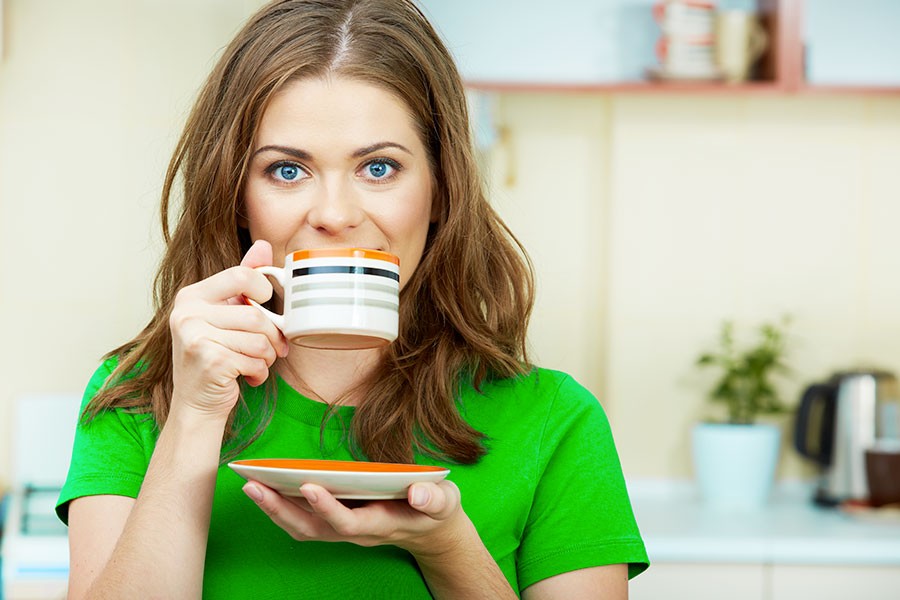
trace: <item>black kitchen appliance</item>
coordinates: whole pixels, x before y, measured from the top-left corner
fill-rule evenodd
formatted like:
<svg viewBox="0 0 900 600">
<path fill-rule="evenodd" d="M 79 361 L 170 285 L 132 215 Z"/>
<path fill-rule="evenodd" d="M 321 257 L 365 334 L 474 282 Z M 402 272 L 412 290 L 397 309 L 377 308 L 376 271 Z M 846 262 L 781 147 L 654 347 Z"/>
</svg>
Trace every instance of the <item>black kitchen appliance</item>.
<svg viewBox="0 0 900 600">
<path fill-rule="evenodd" d="M 900 439 L 900 390 L 896 376 L 889 372 L 876 370 L 857 370 L 836 373 L 826 382 L 813 384 L 805 389 L 797 412 L 794 433 L 794 446 L 801 455 L 815 462 L 821 469 L 821 478 L 815 497 L 817 504 L 835 505 L 847 500 L 867 500 L 868 494 L 865 465 L 865 451 L 874 445 L 876 439 Z"/>
</svg>

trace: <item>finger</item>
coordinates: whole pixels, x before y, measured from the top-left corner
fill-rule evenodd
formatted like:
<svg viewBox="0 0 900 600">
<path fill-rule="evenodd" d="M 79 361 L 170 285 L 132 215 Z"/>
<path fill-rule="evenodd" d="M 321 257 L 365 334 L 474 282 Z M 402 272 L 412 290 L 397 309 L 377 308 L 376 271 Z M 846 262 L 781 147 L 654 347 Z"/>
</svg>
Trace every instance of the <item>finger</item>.
<svg viewBox="0 0 900 600">
<path fill-rule="evenodd" d="M 309 539 L 315 536 L 314 521 L 315 517 L 308 511 L 299 506 L 294 501 L 283 496 L 259 482 L 251 480 L 242 487 L 246 495 L 257 504 L 264 513 L 277 525 L 286 531 L 295 539 Z"/>
<path fill-rule="evenodd" d="M 257 387 L 262 384 L 268 379 L 269 373 L 269 365 L 264 359 L 260 358 L 251 357 L 239 352 L 230 351 L 232 361 L 235 366 L 236 374 L 243 376 L 247 383 L 252 387 Z"/>
<path fill-rule="evenodd" d="M 444 480 L 437 484 L 428 482 L 424 483 L 417 483 L 410 486 L 407 495 L 409 503 L 415 509 L 437 520 L 445 520 L 456 512 L 460 508 L 461 496 L 458 488 L 452 481 Z"/>
<path fill-rule="evenodd" d="M 330 525 L 335 532 L 344 538 L 352 538 L 361 534 L 359 521 L 351 509 L 344 505 L 323 487 L 308 483 L 300 486 L 300 492 L 309 503 L 314 513 Z"/>
<path fill-rule="evenodd" d="M 257 240 L 250 248 L 241 261 L 240 265 L 246 267 L 254 268 L 262 266 L 274 265 L 274 257 L 272 248 L 270 243 L 264 240 Z M 229 300 L 229 304 L 249 304 L 247 298 L 251 296 L 244 295 L 237 296 Z M 252 296 L 252 299 L 261 304 L 269 299 L 261 300 Z M 281 289 L 280 282 L 277 289 Z"/>
<path fill-rule="evenodd" d="M 264 360 L 267 367 L 271 366 L 278 357 L 278 351 L 265 334 L 235 330 L 219 330 L 215 341 L 229 349 L 245 356 Z"/>
<path fill-rule="evenodd" d="M 231 330 L 242 331 L 264 335 L 279 356 L 286 356 L 289 350 L 289 343 L 280 330 L 261 312 L 256 307 L 242 305 L 240 306 L 214 306 L 209 309 L 206 317 L 209 324 L 221 330 Z"/>
<path fill-rule="evenodd" d="M 251 246 L 240 262 L 240 266 L 255 269 L 256 267 L 272 265 L 274 259 L 271 245 L 268 241 L 262 240 L 257 240 Z M 266 298 L 262 299 L 246 294 L 240 296 L 236 296 L 229 300 L 229 304 L 247 305 L 246 299 L 250 298 L 261 304 L 267 301 L 273 293 L 269 292 Z"/>
<path fill-rule="evenodd" d="M 288 496 L 282 496 L 287 500 L 308 513 L 312 513 L 313 510 L 309 503 L 306 499 L 302 497 Z"/>
<path fill-rule="evenodd" d="M 256 240 L 242 259 L 240 265 L 252 268 L 260 266 L 272 265 L 274 260 L 272 247 L 270 243 L 264 240 Z"/>
<path fill-rule="evenodd" d="M 173 329 L 173 345 L 178 356 L 189 365 L 221 380 L 220 383 L 230 382 L 240 375 L 245 376 L 254 385 L 258 385 L 268 379 L 268 368 L 270 364 L 264 356 L 252 356 L 242 351 L 242 343 L 248 353 L 253 342 L 233 338 L 242 335 L 257 336 L 256 343 L 272 350 L 267 338 L 261 334 L 224 330 L 216 328 L 200 318 L 179 320 L 179 326 Z"/>
<path fill-rule="evenodd" d="M 267 302 L 273 294 L 273 286 L 264 275 L 247 266 L 237 266 L 226 269 L 192 285 L 188 286 L 181 291 L 180 295 L 192 298 L 197 298 L 208 303 L 228 303 L 236 297 L 245 296 L 261 303 Z"/>
</svg>

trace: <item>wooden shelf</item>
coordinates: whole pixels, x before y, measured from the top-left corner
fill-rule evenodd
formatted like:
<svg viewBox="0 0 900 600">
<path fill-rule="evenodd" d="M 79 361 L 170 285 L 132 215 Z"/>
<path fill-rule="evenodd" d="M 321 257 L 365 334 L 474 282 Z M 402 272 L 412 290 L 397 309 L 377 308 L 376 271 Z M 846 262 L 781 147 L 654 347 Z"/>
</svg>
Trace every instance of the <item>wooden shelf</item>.
<svg viewBox="0 0 900 600">
<path fill-rule="evenodd" d="M 821 85 L 804 83 L 795 91 L 805 94 L 826 94 L 830 95 L 839 94 L 851 94 L 881 96 L 896 96 L 900 95 L 900 86 L 880 86 L 834 85 Z"/>
<path fill-rule="evenodd" d="M 526 82 L 466 81 L 466 87 L 483 92 L 503 92 L 577 94 L 605 93 L 609 94 L 628 93 L 650 94 L 669 93 L 712 94 L 733 95 L 744 94 L 772 94 L 783 93 L 784 89 L 778 84 L 772 81 L 752 81 L 734 84 L 703 81 L 642 81 L 607 83 L 590 83 L 578 84 L 564 83 L 558 84 Z"/>
<path fill-rule="evenodd" d="M 471 89 L 485 92 L 560 93 L 695 93 L 728 95 L 733 94 L 768 94 L 781 93 L 785 91 L 781 85 L 772 81 L 755 81 L 733 84 L 717 82 L 693 81 L 678 82 L 674 81 L 648 81 L 572 84 L 568 83 L 500 82 L 467 81 L 466 86 Z"/>
<path fill-rule="evenodd" d="M 776 95 L 793 94 L 836 95 L 845 94 L 852 95 L 893 96 L 900 95 L 900 86 L 836 86 L 814 85 L 802 83 L 798 86 L 790 87 L 771 81 L 753 81 L 736 84 L 709 82 L 628 82 L 585 84 L 545 84 L 530 82 L 488 82 L 470 81 L 465 84 L 469 89 L 491 93 L 534 93 L 557 94 L 617 94 L 624 93 L 647 94 L 665 94 L 674 93 L 714 95 Z"/>
</svg>

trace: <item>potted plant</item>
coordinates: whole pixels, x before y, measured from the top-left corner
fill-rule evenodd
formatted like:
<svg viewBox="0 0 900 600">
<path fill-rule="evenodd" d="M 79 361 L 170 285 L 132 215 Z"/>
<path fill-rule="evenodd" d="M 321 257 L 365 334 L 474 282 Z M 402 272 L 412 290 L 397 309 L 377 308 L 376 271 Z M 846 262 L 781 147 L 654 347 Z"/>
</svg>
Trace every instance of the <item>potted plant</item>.
<svg viewBox="0 0 900 600">
<path fill-rule="evenodd" d="M 716 507 L 745 508 L 759 507 L 765 504 L 771 491 L 780 448 L 780 429 L 772 424 L 758 423 L 758 416 L 783 414 L 786 409 L 772 379 L 774 375 L 789 372 L 784 362 L 785 348 L 785 332 L 790 320 L 786 317 L 779 323 L 764 323 L 757 329 L 758 339 L 745 347 L 736 342 L 734 322 L 723 322 L 717 348 L 701 354 L 696 361 L 697 367 L 717 369 L 719 375 L 708 394 L 709 401 L 717 405 L 724 405 L 726 417 L 698 423 L 692 431 L 694 468 L 701 494 L 706 502 Z"/>
</svg>

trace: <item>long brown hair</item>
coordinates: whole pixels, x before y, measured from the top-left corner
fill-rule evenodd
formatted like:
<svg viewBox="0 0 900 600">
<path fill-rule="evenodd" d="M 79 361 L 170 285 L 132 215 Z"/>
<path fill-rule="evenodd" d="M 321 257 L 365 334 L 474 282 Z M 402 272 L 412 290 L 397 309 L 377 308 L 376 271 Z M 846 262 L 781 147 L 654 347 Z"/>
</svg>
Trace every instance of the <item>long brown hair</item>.
<svg viewBox="0 0 900 600">
<path fill-rule="evenodd" d="M 166 251 L 155 280 L 155 315 L 139 335 L 107 355 L 120 358 L 114 373 L 86 410 L 88 419 L 107 407 L 123 407 L 150 412 L 160 426 L 165 423 L 172 395 L 172 341 L 168 320 L 177 290 L 239 263 L 249 244 L 249 234 L 238 226 L 242 192 L 254 136 L 268 102 L 288 82 L 305 77 L 342 76 L 381 86 L 403 100 L 414 116 L 431 161 L 438 217 L 430 231 L 422 260 L 402 291 L 400 307 L 400 335 L 384 354 L 383 363 L 363 385 L 365 393 L 356 410 L 351 431 L 354 446 L 372 461 L 411 462 L 415 449 L 463 463 L 476 462 L 484 453 L 483 436 L 462 420 L 455 404 L 461 384 L 479 387 L 488 379 L 513 377 L 527 371 L 526 330 L 534 297 L 532 267 L 523 249 L 486 200 L 472 150 L 464 88 L 452 58 L 434 30 L 411 0 L 276 0 L 252 17 L 224 52 L 201 91 L 168 168 L 162 194 L 161 215 Z M 173 215 L 173 191 L 179 183 L 184 190 L 179 214 Z M 233 419 L 226 430 L 226 442 L 239 435 Z M 229 455 L 236 454 L 259 434 L 259 430 Z"/>
</svg>

